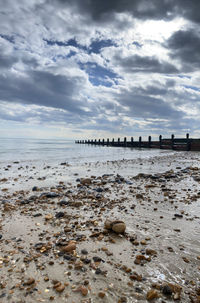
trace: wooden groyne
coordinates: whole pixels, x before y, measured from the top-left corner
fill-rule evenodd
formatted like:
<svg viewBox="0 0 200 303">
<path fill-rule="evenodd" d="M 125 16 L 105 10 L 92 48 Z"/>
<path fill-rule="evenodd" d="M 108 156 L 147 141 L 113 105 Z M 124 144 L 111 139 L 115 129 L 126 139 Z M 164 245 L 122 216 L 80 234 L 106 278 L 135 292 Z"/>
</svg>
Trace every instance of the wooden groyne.
<svg viewBox="0 0 200 303">
<path fill-rule="evenodd" d="M 133 137 L 132 136 L 130 142 L 125 136 L 123 140 L 119 140 L 121 139 L 119 137 L 118 140 L 111 139 L 113 140 L 108 139 L 80 140 L 76 140 L 75 143 L 80 144 L 100 145 L 103 146 L 123 147 L 138 148 L 148 148 L 167 149 L 187 151 L 200 151 L 200 139 L 195 139 L 189 138 L 189 134 L 186 134 L 186 138 L 176 138 L 172 133 L 171 138 L 163 138 L 161 134 L 158 141 L 152 141 L 152 140 L 151 136 L 148 137 L 148 141 L 143 141 L 141 136 L 140 136 L 138 141 L 135 141 Z"/>
</svg>

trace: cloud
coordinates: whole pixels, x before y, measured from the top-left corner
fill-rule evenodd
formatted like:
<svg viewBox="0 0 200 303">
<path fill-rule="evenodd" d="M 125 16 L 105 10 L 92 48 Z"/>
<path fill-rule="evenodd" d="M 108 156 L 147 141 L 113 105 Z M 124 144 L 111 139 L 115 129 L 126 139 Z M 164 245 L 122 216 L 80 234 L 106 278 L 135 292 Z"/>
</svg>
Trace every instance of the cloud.
<svg viewBox="0 0 200 303">
<path fill-rule="evenodd" d="M 169 48 L 171 58 L 176 59 L 178 59 L 181 63 L 183 72 L 189 72 L 194 70 L 199 69 L 200 65 L 200 34 L 198 30 L 192 29 L 188 29 L 190 30 L 180 30 L 174 33 L 169 39 L 166 46 Z"/>
<path fill-rule="evenodd" d="M 1 99 L 10 102 L 17 102 L 27 104 L 33 104 L 40 105 L 57 108 L 64 109 L 70 112 L 75 112 L 84 115 L 85 111 L 80 108 L 84 105 L 80 100 L 80 96 L 79 96 L 81 85 L 84 85 L 85 80 L 81 77 L 72 77 L 60 75 L 56 75 L 46 71 L 29 71 L 29 73 L 21 76 L 9 73 L 9 82 L 7 77 L 0 75 L 0 85 Z M 84 104 L 86 107 L 86 99 Z"/>
<path fill-rule="evenodd" d="M 176 73 L 178 72 L 177 68 L 173 65 L 167 62 L 161 62 L 155 57 L 151 57 L 135 55 L 124 57 L 123 57 L 119 55 L 115 55 L 113 59 L 114 59 L 114 64 L 121 67 L 126 73 L 139 73 L 137 72 L 146 73 L 161 73 L 167 74 Z"/>
<path fill-rule="evenodd" d="M 191 126 L 195 129 L 200 109 L 199 83 L 200 37 L 198 26 L 199 19 L 198 14 L 199 3 L 195 1 L 178 0 L 175 2 L 171 0 L 112 0 L 108 1 L 104 0 L 44 0 L 16 1 L 6 0 L 0 10 L 0 94 L 1 110 L 0 119 L 25 123 L 44 125 L 54 124 L 68 126 L 74 131 L 81 130 L 87 133 L 95 131 L 126 134 L 132 131 L 145 132 L 153 129 L 158 132 L 160 128 L 185 130 L 190 117 L 194 120 Z M 189 109 L 191 106 L 195 108 L 196 114 Z"/>
</svg>

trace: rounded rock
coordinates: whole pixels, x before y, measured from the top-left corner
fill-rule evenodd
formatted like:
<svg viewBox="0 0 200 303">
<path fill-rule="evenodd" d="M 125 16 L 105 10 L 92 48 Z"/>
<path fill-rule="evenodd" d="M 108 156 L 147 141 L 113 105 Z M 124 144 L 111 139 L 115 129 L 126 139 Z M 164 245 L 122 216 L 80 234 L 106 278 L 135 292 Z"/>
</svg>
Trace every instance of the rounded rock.
<svg viewBox="0 0 200 303">
<path fill-rule="evenodd" d="M 112 225 L 112 229 L 115 233 L 119 234 L 123 234 L 125 232 L 126 228 L 126 224 L 123 222 L 118 222 L 120 223 L 115 223 Z"/>
</svg>

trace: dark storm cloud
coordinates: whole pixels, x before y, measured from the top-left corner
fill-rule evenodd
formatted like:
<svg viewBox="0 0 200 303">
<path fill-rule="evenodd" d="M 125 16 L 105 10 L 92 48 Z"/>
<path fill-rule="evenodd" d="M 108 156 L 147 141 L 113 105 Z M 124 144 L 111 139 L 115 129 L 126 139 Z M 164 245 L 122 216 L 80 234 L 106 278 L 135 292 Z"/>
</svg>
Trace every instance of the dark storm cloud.
<svg viewBox="0 0 200 303">
<path fill-rule="evenodd" d="M 194 69 L 199 69 L 200 65 L 200 33 L 194 29 L 189 29 L 191 30 L 180 30 L 174 33 L 169 39 L 166 46 L 169 48 L 171 58 L 179 59 L 181 61 L 183 68 L 184 71 L 190 71 Z"/>
<path fill-rule="evenodd" d="M 200 20 L 200 4 L 199 0 L 161 0 L 163 1 L 157 0 L 104 0 L 98 1 L 100 0 L 48 0 L 47 3 L 59 3 L 63 6 L 71 6 L 75 8 L 82 14 L 86 14 L 91 17 L 95 21 L 102 21 L 100 22 L 108 21 L 111 15 L 115 13 L 120 13 L 127 12 L 131 14 L 136 18 L 143 19 L 163 19 L 170 20 L 177 16 L 181 16 L 199 24 Z"/>
<path fill-rule="evenodd" d="M 81 83 L 83 84 L 83 79 L 80 77 L 69 77 L 61 75 L 55 75 L 48 72 L 40 71 L 30 71 L 28 75 L 19 77 L 19 76 L 11 74 L 8 82 L 8 78 L 0 75 L 0 93 L 1 99 L 10 102 L 18 102 L 26 104 L 33 104 L 50 107 L 64 109 L 70 112 L 85 115 L 86 113 L 81 108 L 84 104 L 77 98 Z"/>
<path fill-rule="evenodd" d="M 176 73 L 178 72 L 177 68 L 173 65 L 167 62 L 161 62 L 155 57 L 150 57 L 144 56 L 142 57 L 138 55 L 128 56 L 124 58 L 119 55 L 115 55 L 113 59 L 116 65 L 122 67 L 123 70 L 127 73 L 136 73 L 140 72 L 145 73 L 161 73 L 167 74 Z"/>
<path fill-rule="evenodd" d="M 79 12 L 88 14 L 93 20 L 100 21 L 105 21 L 109 19 L 112 14 L 116 13 L 120 13 L 127 12 L 133 14 L 134 17 L 139 18 L 150 18 L 154 19 L 169 18 L 173 14 L 174 6 L 174 1 L 170 0 L 162 0 L 164 1 L 157 0 L 153 0 L 149 1 L 145 0 L 101 0 L 103 1 L 95 0 L 53 0 L 54 3 L 59 3 L 65 6 L 66 5 L 74 6 Z M 52 3 L 52 1 L 50 0 L 47 2 Z"/>
</svg>

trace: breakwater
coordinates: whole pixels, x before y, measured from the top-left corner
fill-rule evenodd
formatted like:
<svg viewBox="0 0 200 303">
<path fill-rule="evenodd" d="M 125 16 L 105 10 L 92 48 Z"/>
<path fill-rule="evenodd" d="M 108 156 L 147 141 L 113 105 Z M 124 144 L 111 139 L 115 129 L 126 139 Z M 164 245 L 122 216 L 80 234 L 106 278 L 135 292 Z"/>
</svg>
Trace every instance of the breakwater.
<svg viewBox="0 0 200 303">
<path fill-rule="evenodd" d="M 189 133 L 188 135 L 187 133 L 185 138 L 176 138 L 174 134 L 172 134 L 170 138 L 165 138 L 164 139 L 162 135 L 160 135 L 157 141 L 152 140 L 152 136 L 149 136 L 147 141 L 144 141 L 141 136 L 140 136 L 138 140 L 134 140 L 133 136 L 129 141 L 125 136 L 122 141 L 119 137 L 116 141 L 114 138 L 110 140 L 109 138 L 107 139 L 102 139 L 80 140 L 76 140 L 75 143 L 80 144 L 102 145 L 103 146 L 123 147 L 136 148 L 153 148 L 178 150 L 193 151 L 200 151 L 200 139 L 194 139 L 189 137 Z"/>
</svg>

